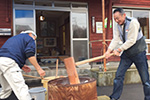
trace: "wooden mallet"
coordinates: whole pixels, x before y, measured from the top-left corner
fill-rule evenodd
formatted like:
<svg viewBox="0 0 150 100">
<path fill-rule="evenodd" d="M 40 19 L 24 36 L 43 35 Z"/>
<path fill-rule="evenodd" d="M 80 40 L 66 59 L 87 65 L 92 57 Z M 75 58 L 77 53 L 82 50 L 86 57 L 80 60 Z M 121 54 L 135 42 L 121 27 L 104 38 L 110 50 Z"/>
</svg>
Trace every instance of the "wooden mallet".
<svg viewBox="0 0 150 100">
<path fill-rule="evenodd" d="M 75 63 L 74 58 L 73 57 L 65 58 L 64 61 L 68 76 L 70 83 L 71 84 L 79 84 L 80 82 L 76 69 L 76 66 L 87 63 L 101 59 L 105 58 L 104 54 L 103 56 L 100 56 L 88 59 L 81 61 Z M 112 53 L 109 55 L 111 56 L 114 54 Z"/>
</svg>

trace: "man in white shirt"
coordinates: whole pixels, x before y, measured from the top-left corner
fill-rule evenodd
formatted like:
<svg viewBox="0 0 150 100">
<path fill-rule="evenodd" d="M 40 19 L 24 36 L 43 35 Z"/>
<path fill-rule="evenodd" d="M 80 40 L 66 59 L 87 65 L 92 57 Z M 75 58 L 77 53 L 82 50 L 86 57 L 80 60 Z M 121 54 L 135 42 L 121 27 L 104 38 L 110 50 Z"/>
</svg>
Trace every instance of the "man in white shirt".
<svg viewBox="0 0 150 100">
<path fill-rule="evenodd" d="M 117 70 L 115 79 L 114 80 L 114 87 L 112 95 L 110 97 L 111 100 L 117 100 L 120 98 L 123 88 L 123 84 L 125 73 L 130 66 L 134 63 L 135 64 L 141 78 L 142 83 L 144 88 L 144 93 L 145 97 L 144 100 L 150 100 L 150 87 L 149 76 L 147 59 L 146 54 L 146 45 L 144 37 L 140 28 L 140 25 L 137 19 L 127 17 L 125 13 L 122 8 L 116 8 L 113 13 L 114 19 L 116 23 L 117 21 L 117 29 L 115 33 L 114 34 L 113 40 L 111 42 L 105 54 L 105 57 L 108 58 L 110 57 L 110 53 L 113 52 L 115 56 L 120 56 L 121 60 L 119 66 Z M 115 49 L 118 45 L 120 41 L 122 41 L 122 45 L 119 48 Z"/>
</svg>

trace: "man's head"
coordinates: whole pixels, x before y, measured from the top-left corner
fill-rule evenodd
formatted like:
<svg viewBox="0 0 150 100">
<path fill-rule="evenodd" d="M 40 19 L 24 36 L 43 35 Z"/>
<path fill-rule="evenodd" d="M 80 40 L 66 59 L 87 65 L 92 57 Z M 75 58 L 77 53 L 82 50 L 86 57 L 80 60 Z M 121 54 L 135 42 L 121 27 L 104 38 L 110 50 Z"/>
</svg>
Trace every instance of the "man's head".
<svg viewBox="0 0 150 100">
<path fill-rule="evenodd" d="M 123 9 L 121 8 L 116 8 L 113 12 L 114 20 L 120 25 L 124 24 L 124 23 L 126 16 L 126 15 Z"/>
<path fill-rule="evenodd" d="M 23 31 L 20 33 L 26 33 L 27 34 L 35 40 L 36 40 L 37 36 L 36 33 L 31 30 L 26 30 L 28 31 Z"/>
</svg>

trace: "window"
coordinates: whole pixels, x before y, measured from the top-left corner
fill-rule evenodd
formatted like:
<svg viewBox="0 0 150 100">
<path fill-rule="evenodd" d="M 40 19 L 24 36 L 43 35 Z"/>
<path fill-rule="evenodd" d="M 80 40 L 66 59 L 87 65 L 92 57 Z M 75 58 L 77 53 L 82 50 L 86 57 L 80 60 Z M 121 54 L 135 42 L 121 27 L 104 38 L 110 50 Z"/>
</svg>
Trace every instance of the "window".
<svg viewBox="0 0 150 100">
<path fill-rule="evenodd" d="M 133 17 L 137 18 L 140 24 L 143 34 L 146 38 L 147 39 L 149 39 L 149 12 L 147 11 L 133 11 Z"/>
<path fill-rule="evenodd" d="M 72 20 L 71 18 L 72 22 L 72 28 L 73 34 L 72 32 L 73 43 L 72 41 L 73 45 L 72 44 L 73 48 L 73 54 L 75 61 L 80 61 L 88 58 L 88 44 L 87 46 L 88 42 L 88 33 L 87 28 L 88 30 L 87 23 L 87 13 L 83 12 L 72 12 Z"/>
<path fill-rule="evenodd" d="M 33 10 L 15 10 L 15 34 L 19 34 L 21 31 L 30 30 L 34 30 L 34 23 Z"/>
<path fill-rule="evenodd" d="M 149 39 L 149 11 L 145 11 L 141 10 L 142 11 L 138 10 L 133 10 L 131 11 L 125 11 L 126 15 L 132 17 L 137 18 L 140 24 L 143 34 L 146 38 L 147 39 Z"/>
<path fill-rule="evenodd" d="M 84 13 L 72 13 L 73 19 L 72 17 L 73 29 L 73 38 L 87 38 L 87 27 L 86 14 Z"/>
</svg>

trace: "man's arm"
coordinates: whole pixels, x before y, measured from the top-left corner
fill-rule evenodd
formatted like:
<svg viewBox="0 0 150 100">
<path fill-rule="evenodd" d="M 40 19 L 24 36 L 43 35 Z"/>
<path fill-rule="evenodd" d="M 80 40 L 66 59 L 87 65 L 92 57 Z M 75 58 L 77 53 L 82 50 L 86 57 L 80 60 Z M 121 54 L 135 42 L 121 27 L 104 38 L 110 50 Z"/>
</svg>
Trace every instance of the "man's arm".
<svg viewBox="0 0 150 100">
<path fill-rule="evenodd" d="M 116 28 L 114 33 L 113 38 L 105 54 L 104 54 L 106 59 L 108 59 L 109 58 L 112 51 L 114 50 L 121 40 L 120 38 L 120 34 L 118 28 Z"/>
<path fill-rule="evenodd" d="M 35 56 L 32 56 L 27 59 L 30 61 L 30 62 L 35 68 L 41 77 L 45 76 L 45 72 L 40 66 L 37 61 Z"/>
</svg>

